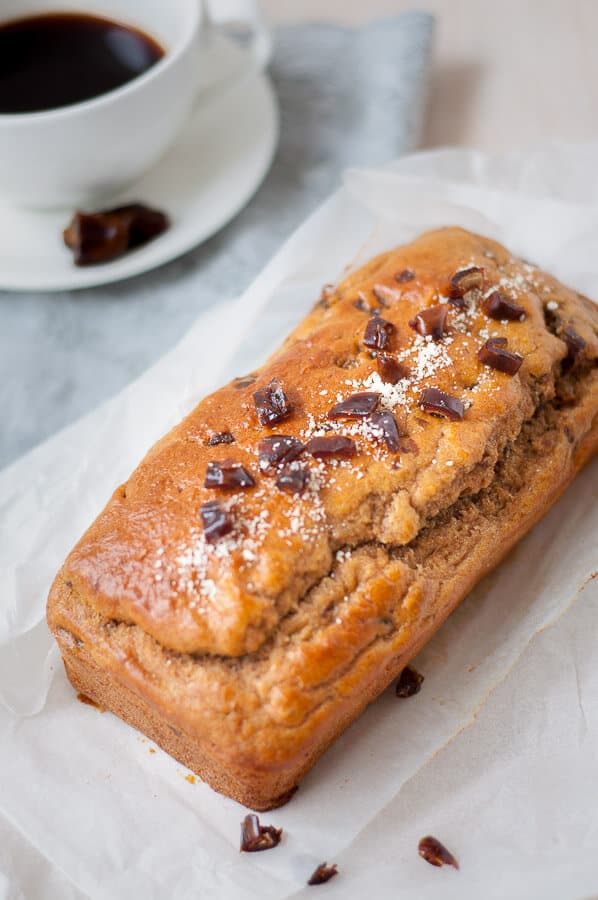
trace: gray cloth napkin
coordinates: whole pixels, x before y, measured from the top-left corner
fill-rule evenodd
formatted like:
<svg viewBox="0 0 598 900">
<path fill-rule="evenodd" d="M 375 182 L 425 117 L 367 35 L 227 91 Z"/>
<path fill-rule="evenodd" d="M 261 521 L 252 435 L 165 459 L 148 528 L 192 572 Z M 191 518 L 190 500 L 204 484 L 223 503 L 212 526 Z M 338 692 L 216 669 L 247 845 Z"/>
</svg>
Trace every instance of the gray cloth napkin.
<svg viewBox="0 0 598 900">
<path fill-rule="evenodd" d="M 287 26 L 276 30 L 271 73 L 280 104 L 282 137 L 271 170 L 259 191 L 236 219 L 210 240 L 182 258 L 145 275 L 114 285 L 75 292 L 22 294 L 0 293 L 0 468 L 121 389 L 177 342 L 200 312 L 221 300 L 239 294 L 300 222 L 339 185 L 344 167 L 379 164 L 417 147 L 433 36 L 433 18 L 425 13 L 407 12 L 391 20 L 373 22 L 357 30 L 328 25 Z"/>
</svg>

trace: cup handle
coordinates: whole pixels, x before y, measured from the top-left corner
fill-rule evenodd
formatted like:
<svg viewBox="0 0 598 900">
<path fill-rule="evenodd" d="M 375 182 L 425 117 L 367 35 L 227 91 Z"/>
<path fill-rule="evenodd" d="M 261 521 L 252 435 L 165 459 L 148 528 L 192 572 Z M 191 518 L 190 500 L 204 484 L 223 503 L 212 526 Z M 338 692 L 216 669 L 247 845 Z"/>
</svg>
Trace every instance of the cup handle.
<svg viewBox="0 0 598 900">
<path fill-rule="evenodd" d="M 272 54 L 272 36 L 256 0 L 200 0 L 202 23 L 200 46 L 203 64 L 199 76 L 198 100 L 202 100 L 208 95 L 220 93 L 223 89 L 232 87 L 253 71 L 266 69 Z M 250 36 L 246 47 L 237 49 L 231 40 L 225 40 L 220 31 L 226 24 L 231 30 L 235 25 L 249 32 Z"/>
</svg>

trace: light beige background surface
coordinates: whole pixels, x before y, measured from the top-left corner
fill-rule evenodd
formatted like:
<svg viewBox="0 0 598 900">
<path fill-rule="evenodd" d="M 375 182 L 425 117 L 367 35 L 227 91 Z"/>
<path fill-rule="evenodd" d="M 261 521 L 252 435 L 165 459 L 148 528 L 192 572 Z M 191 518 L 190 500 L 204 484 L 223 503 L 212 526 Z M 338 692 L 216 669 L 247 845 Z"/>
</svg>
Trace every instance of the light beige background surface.
<svg viewBox="0 0 598 900">
<path fill-rule="evenodd" d="M 271 22 L 326 21 L 355 24 L 380 16 L 395 15 L 405 9 L 427 9 L 437 16 L 436 46 L 430 96 L 422 145 L 428 147 L 450 144 L 469 145 L 488 150 L 500 150 L 532 146 L 548 138 L 580 140 L 598 136 L 598 0 L 422 0 L 262 0 Z"/>
</svg>

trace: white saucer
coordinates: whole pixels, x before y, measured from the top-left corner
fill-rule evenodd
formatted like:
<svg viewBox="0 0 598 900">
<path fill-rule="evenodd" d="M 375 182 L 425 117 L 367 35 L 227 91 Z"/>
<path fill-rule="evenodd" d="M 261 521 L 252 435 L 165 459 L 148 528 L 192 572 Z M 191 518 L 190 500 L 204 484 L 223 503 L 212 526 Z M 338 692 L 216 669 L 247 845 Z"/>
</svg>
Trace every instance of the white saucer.
<svg viewBox="0 0 598 900">
<path fill-rule="evenodd" d="M 233 218 L 255 192 L 269 168 L 278 139 L 278 109 L 269 79 L 261 72 L 251 71 L 236 85 L 201 99 L 176 143 L 163 160 L 126 192 L 107 201 L 108 206 L 136 200 L 163 210 L 171 216 L 171 228 L 152 242 L 110 263 L 84 268 L 74 266 L 72 255 L 62 243 L 62 231 L 72 215 L 72 210 L 43 212 L 0 206 L 0 289 L 19 291 L 49 291 L 90 287 L 115 281 L 139 274 L 175 258 L 208 238 Z M 223 37 L 221 49 L 237 60 L 239 53 Z"/>
</svg>

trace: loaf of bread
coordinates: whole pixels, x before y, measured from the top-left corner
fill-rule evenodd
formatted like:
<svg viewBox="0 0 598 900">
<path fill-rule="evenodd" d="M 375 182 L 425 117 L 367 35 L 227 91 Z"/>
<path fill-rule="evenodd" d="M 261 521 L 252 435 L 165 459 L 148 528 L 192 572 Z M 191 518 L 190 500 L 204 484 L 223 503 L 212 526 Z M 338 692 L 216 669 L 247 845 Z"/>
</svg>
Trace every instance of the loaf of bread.
<svg viewBox="0 0 598 900">
<path fill-rule="evenodd" d="M 151 450 L 72 551 L 51 588 L 47 617 L 74 688 L 136 727 L 216 789 L 259 811 L 283 804 L 326 748 L 401 671 L 470 590 L 549 509 L 598 445 L 598 307 L 492 241 L 456 228 L 445 228 L 376 258 L 335 287 L 326 288 L 309 316 L 262 369 L 235 380 L 205 400 Z"/>
</svg>

